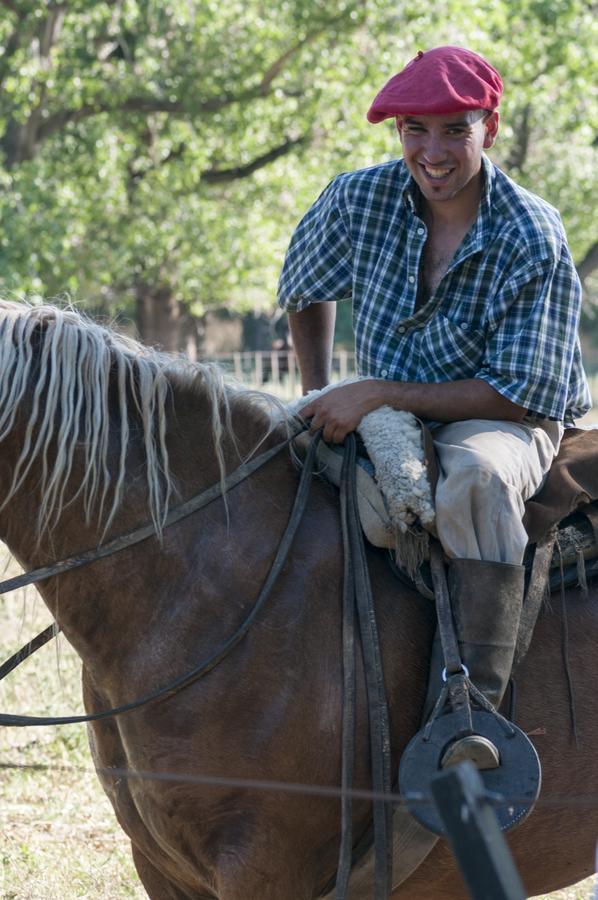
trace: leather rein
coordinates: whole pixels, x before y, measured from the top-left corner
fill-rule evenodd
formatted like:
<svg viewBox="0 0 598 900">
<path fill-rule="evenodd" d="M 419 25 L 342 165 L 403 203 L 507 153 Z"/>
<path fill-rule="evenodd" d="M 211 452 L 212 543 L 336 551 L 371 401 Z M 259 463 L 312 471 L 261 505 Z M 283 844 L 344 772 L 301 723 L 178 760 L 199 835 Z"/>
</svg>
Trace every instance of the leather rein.
<svg viewBox="0 0 598 900">
<path fill-rule="evenodd" d="M 284 564 L 307 503 L 319 434 L 311 442 L 304 464 L 291 514 L 266 579 L 254 604 L 235 632 L 204 661 L 166 686 L 158 689 L 136 701 L 94 714 L 57 717 L 36 717 L 0 713 L 0 726 L 38 726 L 79 723 L 99 720 L 131 711 L 156 700 L 173 694 L 200 678 L 216 666 L 244 636 L 267 599 L 274 583 Z M 41 581 L 107 557 L 156 535 L 154 524 L 146 524 L 101 546 L 4 581 L 0 583 L 0 594 Z M 289 437 L 240 466 L 218 483 L 174 508 L 166 516 L 163 527 L 167 527 L 202 509 L 240 483 L 266 464 L 293 441 L 308 426 L 304 426 Z M 54 622 L 0 666 L 0 681 L 22 662 L 59 633 L 60 627 Z"/>
</svg>

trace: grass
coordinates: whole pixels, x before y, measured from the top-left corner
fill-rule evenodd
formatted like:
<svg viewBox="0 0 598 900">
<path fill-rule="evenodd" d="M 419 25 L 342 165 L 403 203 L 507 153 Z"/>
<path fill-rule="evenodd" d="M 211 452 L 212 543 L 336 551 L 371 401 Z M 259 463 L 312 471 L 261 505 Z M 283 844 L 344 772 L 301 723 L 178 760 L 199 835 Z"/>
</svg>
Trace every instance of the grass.
<svg viewBox="0 0 598 900">
<path fill-rule="evenodd" d="M 84 725 L 55 727 L 0 729 L 0 764 L 48 767 L 7 770 L 0 772 L 0 810 L 3 840 L 0 846 L 0 899 L 5 900 L 73 900 L 78 897 L 105 900 L 146 897 L 133 866 L 127 839 L 117 824 L 112 809 L 93 772 Z M 44 648 L 0 684 L 0 710 L 12 712 L 46 715 L 83 710 L 80 695 L 80 666 L 75 653 L 61 636 L 57 642 Z M 13 594 L 0 599 L 0 656 L 2 660 L 52 620 L 33 588 L 25 595 Z"/>
<path fill-rule="evenodd" d="M 146 897 L 133 867 L 127 839 L 117 824 L 110 805 L 93 774 L 84 726 L 74 725 L 57 727 L 0 729 L 0 764 L 14 764 L 23 768 L 0 770 L 0 816 L 2 839 L 0 847 L 0 900 L 74 900 L 79 897 L 100 900 L 142 899 Z M 57 642 L 42 649 L 0 684 L 0 710 L 7 712 L 47 715 L 81 711 L 80 666 L 75 654 L 60 636 Z M 0 662 L 52 620 L 33 588 L 27 592 L 0 597 Z M 591 900 L 593 878 L 576 886 L 551 894 L 549 900 Z M 0 544 L 0 562 L 4 555 Z"/>
</svg>

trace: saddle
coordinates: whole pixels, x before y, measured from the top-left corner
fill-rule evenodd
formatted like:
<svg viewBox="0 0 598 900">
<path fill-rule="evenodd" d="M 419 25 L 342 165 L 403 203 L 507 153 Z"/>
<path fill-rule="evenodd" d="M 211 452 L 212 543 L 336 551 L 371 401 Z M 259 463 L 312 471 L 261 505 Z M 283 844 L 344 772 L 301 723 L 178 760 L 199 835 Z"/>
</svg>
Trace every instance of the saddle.
<svg viewBox="0 0 598 900">
<path fill-rule="evenodd" d="M 551 561 L 552 580 L 556 585 L 563 577 L 565 584 L 579 583 L 584 589 L 587 577 L 598 573 L 598 429 L 569 428 L 565 431 L 559 451 L 541 490 L 525 504 L 524 523 L 529 539 L 526 561 L 529 569 L 535 547 L 545 541 L 548 535 L 557 528 L 557 537 Z M 397 546 L 397 529 L 391 518 L 388 501 L 377 480 L 377 472 L 363 442 L 360 449 L 356 479 L 359 511 L 362 527 L 367 540 L 375 546 L 395 551 L 397 567 L 414 580 L 417 588 L 427 596 L 425 585 L 415 571 L 427 557 L 427 532 L 434 533 L 430 522 L 408 521 L 406 530 L 414 546 L 419 546 L 419 553 L 407 552 L 410 558 L 401 558 L 401 548 Z M 325 479 L 338 486 L 344 452 L 342 446 L 320 443 L 318 450 L 319 472 Z M 432 489 L 437 478 L 432 439 L 429 431 L 422 426 L 424 457 Z"/>
</svg>

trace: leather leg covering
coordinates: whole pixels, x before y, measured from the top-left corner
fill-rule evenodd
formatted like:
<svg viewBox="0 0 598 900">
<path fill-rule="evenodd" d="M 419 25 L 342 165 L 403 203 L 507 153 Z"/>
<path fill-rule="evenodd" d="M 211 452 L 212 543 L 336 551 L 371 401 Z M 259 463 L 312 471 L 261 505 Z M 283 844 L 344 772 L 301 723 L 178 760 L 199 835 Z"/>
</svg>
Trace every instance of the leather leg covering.
<svg viewBox="0 0 598 900">
<path fill-rule="evenodd" d="M 525 570 L 524 566 L 474 560 L 452 559 L 449 565 L 448 583 L 457 638 L 462 659 L 469 671 L 471 680 L 497 709 L 506 689 L 510 675 L 516 643 L 523 600 Z M 430 663 L 428 689 L 422 716 L 422 725 L 427 722 L 442 688 L 442 675 L 444 660 L 438 630 L 433 643 Z"/>
<path fill-rule="evenodd" d="M 499 706 L 509 681 L 516 643 L 523 600 L 525 567 L 516 565 L 475 560 L 455 559 L 450 561 L 448 583 L 455 626 L 462 660 L 469 670 L 471 681 L 495 707 Z"/>
</svg>

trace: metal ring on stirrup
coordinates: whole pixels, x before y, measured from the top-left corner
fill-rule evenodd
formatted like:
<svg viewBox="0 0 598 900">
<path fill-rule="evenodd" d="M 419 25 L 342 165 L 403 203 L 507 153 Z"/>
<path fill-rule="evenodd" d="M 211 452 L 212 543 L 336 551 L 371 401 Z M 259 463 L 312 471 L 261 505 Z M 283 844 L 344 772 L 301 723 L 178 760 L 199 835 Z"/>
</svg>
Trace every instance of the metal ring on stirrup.
<svg viewBox="0 0 598 900">
<path fill-rule="evenodd" d="M 469 678 L 469 670 L 465 664 L 461 663 L 461 669 L 467 678 Z M 447 669 L 445 666 L 442 671 L 442 679 L 445 683 L 448 677 L 447 673 Z M 450 674 L 456 674 L 455 672 Z"/>
</svg>

